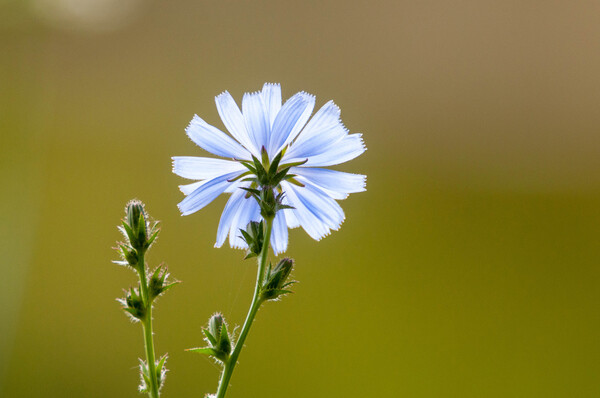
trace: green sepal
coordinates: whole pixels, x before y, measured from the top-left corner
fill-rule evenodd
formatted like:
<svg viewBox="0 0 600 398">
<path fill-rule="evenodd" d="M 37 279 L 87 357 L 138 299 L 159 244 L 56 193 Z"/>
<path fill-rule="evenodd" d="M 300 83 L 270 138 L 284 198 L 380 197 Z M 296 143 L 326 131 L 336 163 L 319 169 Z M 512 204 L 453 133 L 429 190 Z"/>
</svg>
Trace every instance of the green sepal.
<svg viewBox="0 0 600 398">
<path fill-rule="evenodd" d="M 147 247 L 149 248 L 154 242 L 160 231 L 160 228 L 158 228 L 158 222 L 154 224 L 151 231 L 151 235 L 146 244 Z"/>
<path fill-rule="evenodd" d="M 228 357 L 231 351 L 231 344 L 225 323 L 221 328 L 221 333 L 217 348 L 219 352 L 225 353 Z"/>
<path fill-rule="evenodd" d="M 122 225 L 124 230 L 125 230 L 126 234 L 130 241 L 131 242 L 135 240 L 135 235 L 133 231 L 129 225 L 124 221 L 122 221 Z"/>
<path fill-rule="evenodd" d="M 201 348 L 195 348 L 185 349 L 185 351 L 197 353 L 203 355 L 214 356 L 218 355 L 217 354 L 216 350 L 210 347 L 203 347 Z"/>
<path fill-rule="evenodd" d="M 238 176 L 228 180 L 226 181 L 230 182 L 234 182 L 244 177 L 252 174 L 251 171 L 246 171 Z"/>
<path fill-rule="evenodd" d="M 164 354 L 160 359 L 156 365 L 156 378 L 158 383 L 158 387 L 159 391 L 161 390 L 164 384 L 166 377 L 167 370 L 165 366 L 167 358 L 168 358 L 168 354 Z"/>
<path fill-rule="evenodd" d="M 280 166 L 282 168 L 288 168 L 300 166 L 304 164 L 308 161 L 308 158 L 302 161 L 290 163 L 287 163 Z"/>
<path fill-rule="evenodd" d="M 141 359 L 139 359 L 140 365 L 139 364 L 140 370 L 140 378 L 141 378 L 139 387 L 138 388 L 139 392 L 144 393 L 146 393 L 150 391 L 149 387 L 152 383 L 151 381 L 150 372 L 146 363 L 146 362 Z"/>
<path fill-rule="evenodd" d="M 290 178 L 287 178 L 289 176 L 286 176 L 286 178 L 289 182 L 300 187 L 304 187 L 306 186 L 294 178 L 297 176 L 293 175 L 289 175 Z"/>
<path fill-rule="evenodd" d="M 257 172 L 256 168 L 254 167 L 253 163 L 249 162 L 250 161 L 239 160 L 239 164 L 240 163 L 248 169 L 252 174 L 256 174 Z"/>
<path fill-rule="evenodd" d="M 214 336 L 210 333 L 208 329 L 202 329 L 203 332 L 208 340 L 209 343 L 214 346 L 217 344 L 217 341 Z"/>
<path fill-rule="evenodd" d="M 279 164 L 281 160 L 284 153 L 284 150 L 282 150 L 276 155 L 271 164 L 268 171 L 268 174 L 271 175 L 275 174 L 278 168 L 279 168 Z"/>
<path fill-rule="evenodd" d="M 269 159 L 267 151 L 264 145 L 261 147 L 261 151 L 262 165 L 264 166 L 269 164 Z"/>
</svg>

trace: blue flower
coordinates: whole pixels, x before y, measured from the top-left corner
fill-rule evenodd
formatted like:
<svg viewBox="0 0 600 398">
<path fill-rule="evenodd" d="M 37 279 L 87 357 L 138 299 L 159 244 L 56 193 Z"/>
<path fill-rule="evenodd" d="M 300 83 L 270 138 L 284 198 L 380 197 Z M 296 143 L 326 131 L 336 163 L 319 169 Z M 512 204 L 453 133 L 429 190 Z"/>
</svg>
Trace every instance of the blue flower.
<svg viewBox="0 0 600 398">
<path fill-rule="evenodd" d="M 244 94 L 241 111 L 230 94 L 226 91 L 215 98 L 218 112 L 225 126 L 233 138 L 195 115 L 185 131 L 191 140 L 206 151 L 230 160 L 201 157 L 173 157 L 173 172 L 181 177 L 200 181 L 179 187 L 187 197 L 177 205 L 184 216 L 202 209 L 222 193 L 231 193 L 220 220 L 215 247 L 221 247 L 229 234 L 230 247 L 246 249 L 246 243 L 241 239 L 239 230 L 245 227 L 251 221 L 258 221 L 261 217 L 258 203 L 240 187 L 250 187 L 250 182 L 238 177 L 249 170 L 239 161 L 248 161 L 254 157 L 261 159 L 265 150 L 270 161 L 280 152 L 285 151 L 280 164 L 303 163 L 288 170 L 295 178 L 281 182 L 277 190 L 284 193 L 283 203 L 293 207 L 277 212 L 273 225 L 271 244 L 275 254 L 286 251 L 288 243 L 288 228 L 302 227 L 313 239 L 319 240 L 340 227 L 345 218 L 344 212 L 336 201 L 344 199 L 351 193 L 365 191 L 365 175 L 353 174 L 322 168 L 343 163 L 355 158 L 366 150 L 360 134 L 349 134 L 340 119 L 340 109 L 330 100 L 310 118 L 315 104 L 315 97 L 302 91 L 296 94 L 282 105 L 280 85 L 266 83 L 260 92 Z"/>
</svg>

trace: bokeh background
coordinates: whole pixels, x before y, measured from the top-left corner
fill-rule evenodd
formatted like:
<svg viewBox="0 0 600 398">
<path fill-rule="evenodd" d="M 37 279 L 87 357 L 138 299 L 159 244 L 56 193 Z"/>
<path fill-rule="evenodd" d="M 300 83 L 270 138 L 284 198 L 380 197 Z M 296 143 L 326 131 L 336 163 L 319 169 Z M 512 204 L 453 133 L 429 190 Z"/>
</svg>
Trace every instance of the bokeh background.
<svg viewBox="0 0 600 398">
<path fill-rule="evenodd" d="M 171 173 L 171 155 L 205 155 L 183 133 L 194 112 L 222 127 L 212 98 L 227 89 L 239 102 L 244 92 L 258 90 L 265 81 L 282 83 L 285 99 L 301 89 L 317 96 L 317 107 L 334 98 L 350 131 L 363 133 L 369 151 L 337 169 L 368 174 L 368 192 L 353 195 L 342 203 L 348 217 L 341 230 L 317 243 L 300 230 L 293 231 L 288 255 L 297 258 L 297 294 L 262 308 L 232 380 L 229 397 L 600 397 L 599 281 L 600 184 L 600 3 L 587 1 L 316 1 L 0 0 L 0 166 L 1 180 L 0 397 L 134 397 L 138 379 L 136 359 L 143 355 L 141 328 L 128 322 L 114 299 L 136 279 L 132 273 L 111 263 L 118 222 L 128 199 L 141 198 L 155 218 L 162 220 L 163 233 L 148 259 L 153 266 L 164 260 L 182 284 L 158 302 L 155 318 L 157 352 L 171 355 L 164 397 L 199 397 L 215 391 L 219 369 L 208 359 L 182 351 L 201 344 L 201 329 L 212 312 L 222 310 L 230 323 L 241 324 L 250 301 L 256 265 L 241 260 L 242 251 L 212 248 L 224 197 L 193 216 L 181 217 L 175 205 L 183 198 L 176 186 L 185 181 Z"/>
</svg>

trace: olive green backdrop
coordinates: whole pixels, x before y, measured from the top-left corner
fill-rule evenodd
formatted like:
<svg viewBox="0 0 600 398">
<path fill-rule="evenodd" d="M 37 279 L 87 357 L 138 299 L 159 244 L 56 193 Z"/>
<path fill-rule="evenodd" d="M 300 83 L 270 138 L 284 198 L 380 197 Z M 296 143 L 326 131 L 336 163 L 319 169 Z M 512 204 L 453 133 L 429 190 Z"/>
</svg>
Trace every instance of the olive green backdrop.
<svg viewBox="0 0 600 398">
<path fill-rule="evenodd" d="M 363 132 L 368 150 L 363 156 L 336 169 L 368 174 L 367 190 L 342 202 L 347 218 L 341 230 L 317 243 L 300 230 L 293 230 L 288 254 L 297 259 L 295 296 L 262 307 L 237 366 L 229 397 L 600 397 L 599 283 L 600 189 L 600 4 L 581 1 L 316 1 L 0 0 L 0 254 L 0 397 L 136 397 L 137 358 L 143 355 L 141 328 L 127 320 L 114 299 L 135 280 L 133 273 L 110 263 L 125 203 L 134 196 L 146 202 L 151 215 L 162 221 L 163 231 L 148 260 L 152 266 L 164 260 L 182 284 L 159 301 L 155 313 L 156 351 L 171 355 L 164 397 L 200 397 L 216 389 L 219 368 L 207 359 L 182 350 L 201 344 L 201 328 L 213 311 L 222 310 L 230 323 L 241 324 L 251 299 L 255 262 L 242 262 L 242 251 L 212 248 L 225 196 L 193 216 L 181 217 L 175 205 L 183 198 L 176 186 L 184 181 L 171 173 L 170 156 L 206 154 L 185 136 L 184 129 L 194 113 L 221 127 L 213 97 L 226 89 L 239 101 L 244 92 L 258 90 L 265 81 L 282 83 L 285 98 L 302 89 L 317 96 L 318 107 L 331 98 L 342 108 L 342 118 L 351 132 Z"/>
</svg>

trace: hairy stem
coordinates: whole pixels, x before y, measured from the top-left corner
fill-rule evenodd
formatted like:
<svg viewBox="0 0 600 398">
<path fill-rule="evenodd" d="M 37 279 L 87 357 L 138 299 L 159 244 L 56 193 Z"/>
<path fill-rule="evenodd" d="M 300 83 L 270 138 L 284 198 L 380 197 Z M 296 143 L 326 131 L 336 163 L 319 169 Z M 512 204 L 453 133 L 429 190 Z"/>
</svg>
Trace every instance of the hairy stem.
<svg viewBox="0 0 600 398">
<path fill-rule="evenodd" d="M 265 220 L 265 229 L 264 240 L 261 252 L 258 258 L 258 263 L 257 278 L 253 298 L 241 332 L 234 349 L 224 366 L 217 393 L 216 398 L 224 398 L 234 369 L 241 351 L 254 319 L 262 302 L 260 295 L 260 290 L 262 285 L 269 247 L 273 221 L 273 217 Z"/>
<path fill-rule="evenodd" d="M 142 320 L 146 356 L 148 368 L 150 375 L 150 384 L 148 394 L 151 398 L 159 398 L 159 387 L 156 372 L 155 355 L 152 326 L 152 304 L 150 300 L 148 288 L 148 283 L 146 275 L 146 266 L 144 260 L 144 253 L 141 253 L 139 261 L 141 265 L 139 272 L 141 292 L 146 312 L 145 319 Z"/>
</svg>

